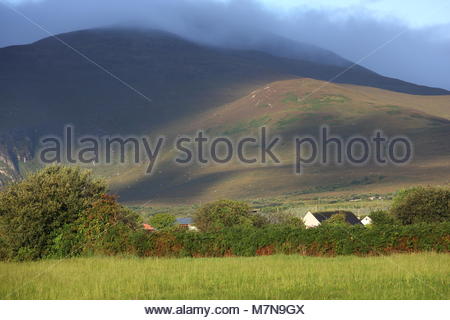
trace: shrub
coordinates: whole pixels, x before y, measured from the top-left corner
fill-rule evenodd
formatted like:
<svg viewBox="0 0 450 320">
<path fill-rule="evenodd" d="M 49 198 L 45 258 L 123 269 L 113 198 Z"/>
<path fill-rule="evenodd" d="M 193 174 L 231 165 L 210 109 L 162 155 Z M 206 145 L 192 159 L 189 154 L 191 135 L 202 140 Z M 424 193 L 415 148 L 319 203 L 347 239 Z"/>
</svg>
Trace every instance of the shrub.
<svg viewBox="0 0 450 320">
<path fill-rule="evenodd" d="M 0 235 L 0 261 L 5 260 L 7 259 L 9 255 L 8 250 L 7 244 L 6 243 L 2 237 L 1 233 Z"/>
<path fill-rule="evenodd" d="M 287 219 L 283 224 L 283 225 L 295 228 L 305 228 L 305 225 L 303 219 L 300 218 L 295 216 L 292 216 L 288 218 Z"/>
<path fill-rule="evenodd" d="M 165 213 L 158 213 L 160 214 L 156 214 L 151 217 L 150 216 L 149 222 L 153 227 L 159 230 L 168 230 L 172 228 L 175 224 L 176 223 L 176 219 L 173 215 Z"/>
<path fill-rule="evenodd" d="M 152 239 L 154 233 L 149 232 L 143 229 L 137 230 L 137 231 L 131 234 L 130 240 L 133 246 L 133 250 L 136 255 L 140 257 L 145 257 L 153 255 L 154 249 L 154 245 Z"/>
<path fill-rule="evenodd" d="M 406 224 L 411 224 L 423 222 L 427 222 L 427 223 L 448 221 L 450 217 L 450 189 L 446 188 L 430 187 L 415 187 L 401 191 L 394 197 L 392 208 L 392 212 L 401 223 Z"/>
<path fill-rule="evenodd" d="M 127 253 L 132 253 L 133 249 L 132 233 L 136 232 L 139 226 L 139 216 L 132 211 L 124 207 L 118 203 L 116 197 L 108 195 L 103 195 L 102 198 L 93 203 L 91 207 L 82 212 L 75 224 L 77 231 L 80 235 L 82 252 L 93 254 L 102 254 L 111 255 Z"/>
<path fill-rule="evenodd" d="M 328 219 L 323 222 L 322 225 L 349 225 L 349 224 L 346 220 L 346 215 L 343 213 L 338 213 L 332 216 Z"/>
<path fill-rule="evenodd" d="M 370 213 L 369 216 L 372 220 L 373 225 L 392 225 L 398 223 L 398 222 L 394 216 L 388 212 L 383 210 L 378 210 Z"/>
<path fill-rule="evenodd" d="M 282 225 L 295 227 L 300 228 L 304 228 L 305 226 L 303 220 L 292 213 L 284 211 L 277 211 L 275 212 L 270 212 L 264 215 L 265 220 L 269 224 Z"/>
<path fill-rule="evenodd" d="M 367 228 L 343 224 L 333 224 L 323 225 L 319 228 L 301 229 L 284 225 L 269 225 L 259 228 L 248 226 L 236 226 L 225 229 L 219 232 L 201 232 L 197 233 L 187 232 L 166 232 L 147 234 L 144 244 L 140 244 L 138 254 L 148 256 L 191 257 L 248 256 L 276 254 L 297 254 L 314 256 L 357 255 L 379 255 L 405 252 L 405 253 L 425 251 L 450 252 L 450 223 L 445 223 L 402 225 L 387 225 L 380 227 Z"/>
<path fill-rule="evenodd" d="M 260 226 L 264 224 L 264 219 L 260 216 L 251 213 L 249 207 L 246 203 L 237 201 L 227 200 L 221 200 L 207 204 L 195 212 L 194 217 L 194 222 L 199 229 L 206 232 L 217 231 L 234 226 L 251 226 L 258 225 Z"/>
<path fill-rule="evenodd" d="M 82 212 L 89 207 L 105 193 L 106 187 L 104 183 L 93 178 L 89 172 L 78 169 L 58 166 L 50 166 L 30 176 L 26 179 L 8 187 L 0 193 L 0 232 L 7 247 L 10 258 L 25 259 L 37 259 L 49 255 L 55 240 L 59 238 L 64 230 L 67 234 L 69 226 L 77 220 Z"/>
</svg>

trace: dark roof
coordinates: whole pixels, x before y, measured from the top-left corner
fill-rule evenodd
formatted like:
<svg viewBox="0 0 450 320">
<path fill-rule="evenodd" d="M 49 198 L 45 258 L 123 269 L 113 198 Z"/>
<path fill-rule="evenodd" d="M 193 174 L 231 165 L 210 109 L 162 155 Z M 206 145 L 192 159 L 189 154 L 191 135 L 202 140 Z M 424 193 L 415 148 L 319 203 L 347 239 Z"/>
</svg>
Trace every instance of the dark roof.
<svg viewBox="0 0 450 320">
<path fill-rule="evenodd" d="M 185 218 L 177 218 L 176 220 L 178 224 L 186 225 L 190 225 L 193 224 L 193 219 L 189 217 Z"/>
<path fill-rule="evenodd" d="M 326 220 L 337 214 L 344 214 L 345 216 L 345 221 L 353 225 L 360 225 L 362 224 L 358 218 L 357 219 L 356 215 L 349 211 L 327 211 L 325 212 L 320 212 L 312 213 L 315 218 L 321 223 Z"/>
</svg>

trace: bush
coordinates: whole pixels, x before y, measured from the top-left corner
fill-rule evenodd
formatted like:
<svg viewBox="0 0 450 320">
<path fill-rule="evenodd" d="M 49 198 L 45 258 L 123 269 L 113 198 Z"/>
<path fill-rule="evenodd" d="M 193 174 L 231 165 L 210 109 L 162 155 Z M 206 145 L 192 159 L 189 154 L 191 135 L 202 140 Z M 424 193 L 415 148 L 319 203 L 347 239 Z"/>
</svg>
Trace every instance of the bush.
<svg viewBox="0 0 450 320">
<path fill-rule="evenodd" d="M 0 232 L 3 236 L 3 240 L 6 244 L 9 257 L 20 259 L 37 259 L 50 255 L 54 241 L 60 237 L 63 231 L 67 233 L 71 226 L 79 217 L 82 212 L 88 208 L 105 193 L 106 187 L 104 183 L 93 178 L 90 173 L 79 169 L 57 166 L 50 166 L 20 182 L 14 184 L 8 187 L 0 193 Z"/>
<path fill-rule="evenodd" d="M 220 232 L 206 232 L 194 233 L 190 232 L 152 233 L 141 239 L 145 242 L 139 244 L 138 255 L 145 256 L 196 257 L 249 256 L 279 254 L 297 254 L 313 256 L 360 255 L 381 255 L 393 253 L 407 253 L 425 251 L 450 252 L 450 223 L 443 223 L 427 224 L 423 223 L 411 225 L 388 225 L 381 227 L 365 228 L 360 226 L 342 225 L 323 225 L 319 228 L 301 229 L 284 225 L 269 225 L 259 228 L 248 226 L 237 226 L 225 229 Z"/>
<path fill-rule="evenodd" d="M 265 222 L 261 216 L 250 213 L 250 208 L 246 203 L 237 201 L 227 200 L 221 200 L 207 204 L 195 212 L 194 217 L 194 221 L 197 227 L 202 231 L 208 232 L 217 231 L 235 226 L 262 226 Z"/>
<path fill-rule="evenodd" d="M 278 211 L 274 212 L 270 212 L 264 215 L 263 217 L 269 225 L 270 224 L 279 225 L 290 226 L 300 228 L 304 228 L 305 226 L 303 220 L 292 213 L 284 211 Z"/>
<path fill-rule="evenodd" d="M 102 254 L 111 255 L 129 253 L 133 253 L 133 239 L 132 234 L 136 232 L 139 227 L 139 216 L 132 211 L 124 207 L 118 203 L 116 197 L 108 195 L 103 195 L 102 198 L 93 203 L 93 206 L 82 212 L 75 224 L 77 230 L 80 235 L 82 252 L 92 254 Z"/>
<path fill-rule="evenodd" d="M 5 260 L 7 259 L 9 255 L 8 250 L 7 244 L 2 237 L 1 233 L 0 236 L 0 261 Z"/>
<path fill-rule="evenodd" d="M 391 214 L 383 210 L 378 210 L 370 213 L 369 216 L 372 220 L 372 224 L 375 225 L 390 225 L 397 224 L 398 222 L 395 217 Z"/>
<path fill-rule="evenodd" d="M 346 221 L 346 217 L 345 213 L 338 213 L 332 216 L 328 219 L 323 222 L 322 225 L 351 225 Z"/>
<path fill-rule="evenodd" d="M 446 188 L 430 187 L 415 187 L 401 191 L 394 197 L 392 208 L 392 212 L 402 224 L 411 224 L 423 222 L 430 223 L 448 221 L 450 217 L 450 189 Z"/>
<path fill-rule="evenodd" d="M 298 217 L 292 216 L 288 218 L 287 218 L 285 222 L 283 222 L 283 225 L 295 228 L 305 228 L 304 220 Z"/>
<path fill-rule="evenodd" d="M 165 230 L 169 230 L 174 226 L 176 222 L 176 219 L 173 215 L 165 213 L 160 213 L 154 215 L 150 217 L 149 221 L 150 225 L 151 225 L 158 230 L 164 231 Z"/>
</svg>

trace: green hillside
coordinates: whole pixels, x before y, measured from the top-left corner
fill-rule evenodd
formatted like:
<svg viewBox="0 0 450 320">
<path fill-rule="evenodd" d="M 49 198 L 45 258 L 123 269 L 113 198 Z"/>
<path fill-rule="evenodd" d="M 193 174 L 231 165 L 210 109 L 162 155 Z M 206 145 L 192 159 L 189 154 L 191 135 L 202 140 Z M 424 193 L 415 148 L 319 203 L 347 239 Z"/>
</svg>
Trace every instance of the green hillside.
<svg viewBox="0 0 450 320">
<path fill-rule="evenodd" d="M 193 116 L 178 119 L 156 133 L 169 135 L 195 134 L 199 129 L 207 132 L 210 137 L 225 135 L 233 139 L 244 136 L 257 136 L 260 125 L 267 126 L 273 135 L 280 135 L 286 143 L 277 149 L 284 165 L 280 166 L 269 163 L 265 165 L 244 165 L 235 161 L 227 165 L 213 164 L 202 166 L 194 164 L 182 167 L 175 165 L 172 160 L 176 154 L 167 152 L 159 163 L 158 172 L 149 178 L 143 175 L 146 166 L 122 167 L 111 175 L 111 171 L 104 168 L 95 170 L 110 179 L 114 190 L 121 195 L 122 200 L 139 203 L 150 201 L 167 203 L 205 201 L 220 198 L 255 198 L 265 196 L 287 195 L 296 196 L 324 193 L 377 192 L 390 192 L 405 185 L 416 184 L 445 184 L 449 182 L 448 164 L 450 159 L 450 146 L 447 141 L 450 131 L 450 121 L 445 117 L 450 101 L 450 96 L 416 96 L 366 87 L 330 84 L 310 79 L 300 79 L 270 83 L 233 102 Z M 295 135 L 318 135 L 320 125 L 328 125 L 332 133 L 346 138 L 356 134 L 369 137 L 375 129 L 381 129 L 387 136 L 406 135 L 414 142 L 415 157 L 411 163 L 405 166 L 376 166 L 370 163 L 365 166 L 326 166 L 318 165 L 307 168 L 301 177 L 293 174 L 294 154 L 290 143 Z M 424 112 L 429 104 L 433 106 L 431 114 Z M 315 88 L 322 88 L 315 93 Z M 440 112 L 445 116 L 439 117 Z"/>
</svg>

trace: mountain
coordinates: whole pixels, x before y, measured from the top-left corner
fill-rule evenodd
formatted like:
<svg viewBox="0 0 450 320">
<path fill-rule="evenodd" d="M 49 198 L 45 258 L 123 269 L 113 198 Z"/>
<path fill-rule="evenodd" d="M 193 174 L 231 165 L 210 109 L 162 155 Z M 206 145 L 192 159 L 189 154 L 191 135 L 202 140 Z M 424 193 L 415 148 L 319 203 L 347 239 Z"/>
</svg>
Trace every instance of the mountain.
<svg viewBox="0 0 450 320">
<path fill-rule="evenodd" d="M 0 181 L 9 181 L 38 166 L 33 159 L 38 137 L 47 134 L 61 134 L 64 125 L 72 123 L 80 134 L 144 134 L 162 131 L 176 123 L 176 128 L 183 128 L 182 121 L 196 119 L 213 109 L 237 103 L 251 92 L 263 88 L 268 84 L 281 81 L 307 78 L 326 81 L 332 79 L 336 83 L 373 87 L 408 94 L 408 100 L 421 100 L 423 95 L 428 95 L 430 99 L 438 100 L 450 93 L 443 89 L 426 87 L 383 76 L 357 65 L 349 69 L 350 62 L 326 50 L 274 36 L 252 42 L 244 49 L 216 47 L 193 42 L 169 33 L 153 30 L 105 28 L 64 33 L 55 38 L 47 38 L 28 45 L 0 48 Z M 123 168 L 95 168 L 99 173 L 106 176 L 127 171 Z M 435 107 L 434 103 L 420 106 L 425 113 Z M 117 190 L 125 194 L 123 184 L 117 183 Z M 128 180 L 135 182 L 135 173 L 130 173 Z M 320 81 L 320 88 L 329 84 Z"/>
<path fill-rule="evenodd" d="M 315 63 L 309 61 L 276 57 L 260 51 L 235 50 L 209 47 L 191 42 L 169 33 L 154 31 L 111 29 L 94 29 L 63 34 L 58 37 L 91 60 L 87 60 L 54 38 L 47 38 L 29 45 L 16 46 L 0 49 L 0 111 L 3 116 L 0 124 L 2 129 L 35 127 L 47 129 L 70 122 L 86 130 L 126 131 L 147 130 L 152 124 L 171 119 L 174 113 L 181 114 L 207 109 L 212 105 L 219 105 L 241 97 L 247 91 L 269 82 L 300 77 L 328 80 L 345 71 L 345 67 Z M 405 93 L 434 95 L 449 94 L 446 90 L 421 86 L 381 76 L 358 65 L 336 78 L 335 82 L 371 86 Z M 98 67 L 102 67 L 150 99 L 150 102 Z"/>
<path fill-rule="evenodd" d="M 275 34 L 270 33 L 262 35 L 258 33 L 256 34 L 250 34 L 249 33 L 238 35 L 234 34 L 229 37 L 223 37 L 217 42 L 212 41 L 208 44 L 226 48 L 233 48 L 237 50 L 250 50 L 268 53 L 274 56 L 307 61 L 324 65 L 328 65 L 344 67 L 349 67 L 353 64 L 350 60 L 345 59 L 331 51 L 310 44 L 297 41 Z"/>
<path fill-rule="evenodd" d="M 379 192 L 393 192 L 408 185 L 421 184 L 448 184 L 450 180 L 448 165 L 450 161 L 450 145 L 447 140 L 450 135 L 450 96 L 420 96 L 355 85 L 330 84 L 317 80 L 304 78 L 269 83 L 230 103 L 184 118 L 178 118 L 165 126 L 164 130 L 158 132 L 170 137 L 174 133 L 194 136 L 198 130 L 204 130 L 210 138 L 226 136 L 236 142 L 241 137 L 258 137 L 260 125 L 270 129 L 271 136 L 280 136 L 282 142 L 275 150 L 281 161 L 281 165 L 267 164 L 246 165 L 235 161 L 225 165 L 217 164 L 178 166 L 173 163 L 175 155 L 168 150 L 161 158 L 157 173 L 150 177 L 143 175 L 147 164 L 141 166 L 125 167 L 113 173 L 97 170 L 110 178 L 114 191 L 121 195 L 122 200 L 134 203 L 171 203 L 202 202 L 220 198 L 298 197 L 302 195 L 315 196 L 319 194 L 343 194 Z M 292 143 L 295 136 L 319 136 L 319 128 L 323 125 L 329 126 L 332 135 L 341 136 L 345 141 L 356 135 L 370 137 L 375 130 L 382 130 L 387 137 L 404 136 L 409 137 L 414 149 L 414 158 L 410 164 L 397 166 L 393 165 L 379 166 L 370 161 L 365 166 L 338 165 L 334 164 L 307 166 L 301 176 L 294 174 L 295 149 Z M 248 158 L 258 157 L 259 148 L 248 150 Z M 323 89 L 311 94 L 318 86 Z M 333 149 L 329 157 L 334 158 Z"/>
<path fill-rule="evenodd" d="M 27 171 L 27 169 L 22 170 L 22 164 L 26 164 L 28 162 L 33 160 L 35 151 L 35 146 L 32 138 L 29 138 L 33 135 L 29 135 L 22 131 L 21 130 L 0 134 L 0 188 L 11 181 L 15 181 L 21 178 L 21 171 Z"/>
</svg>

